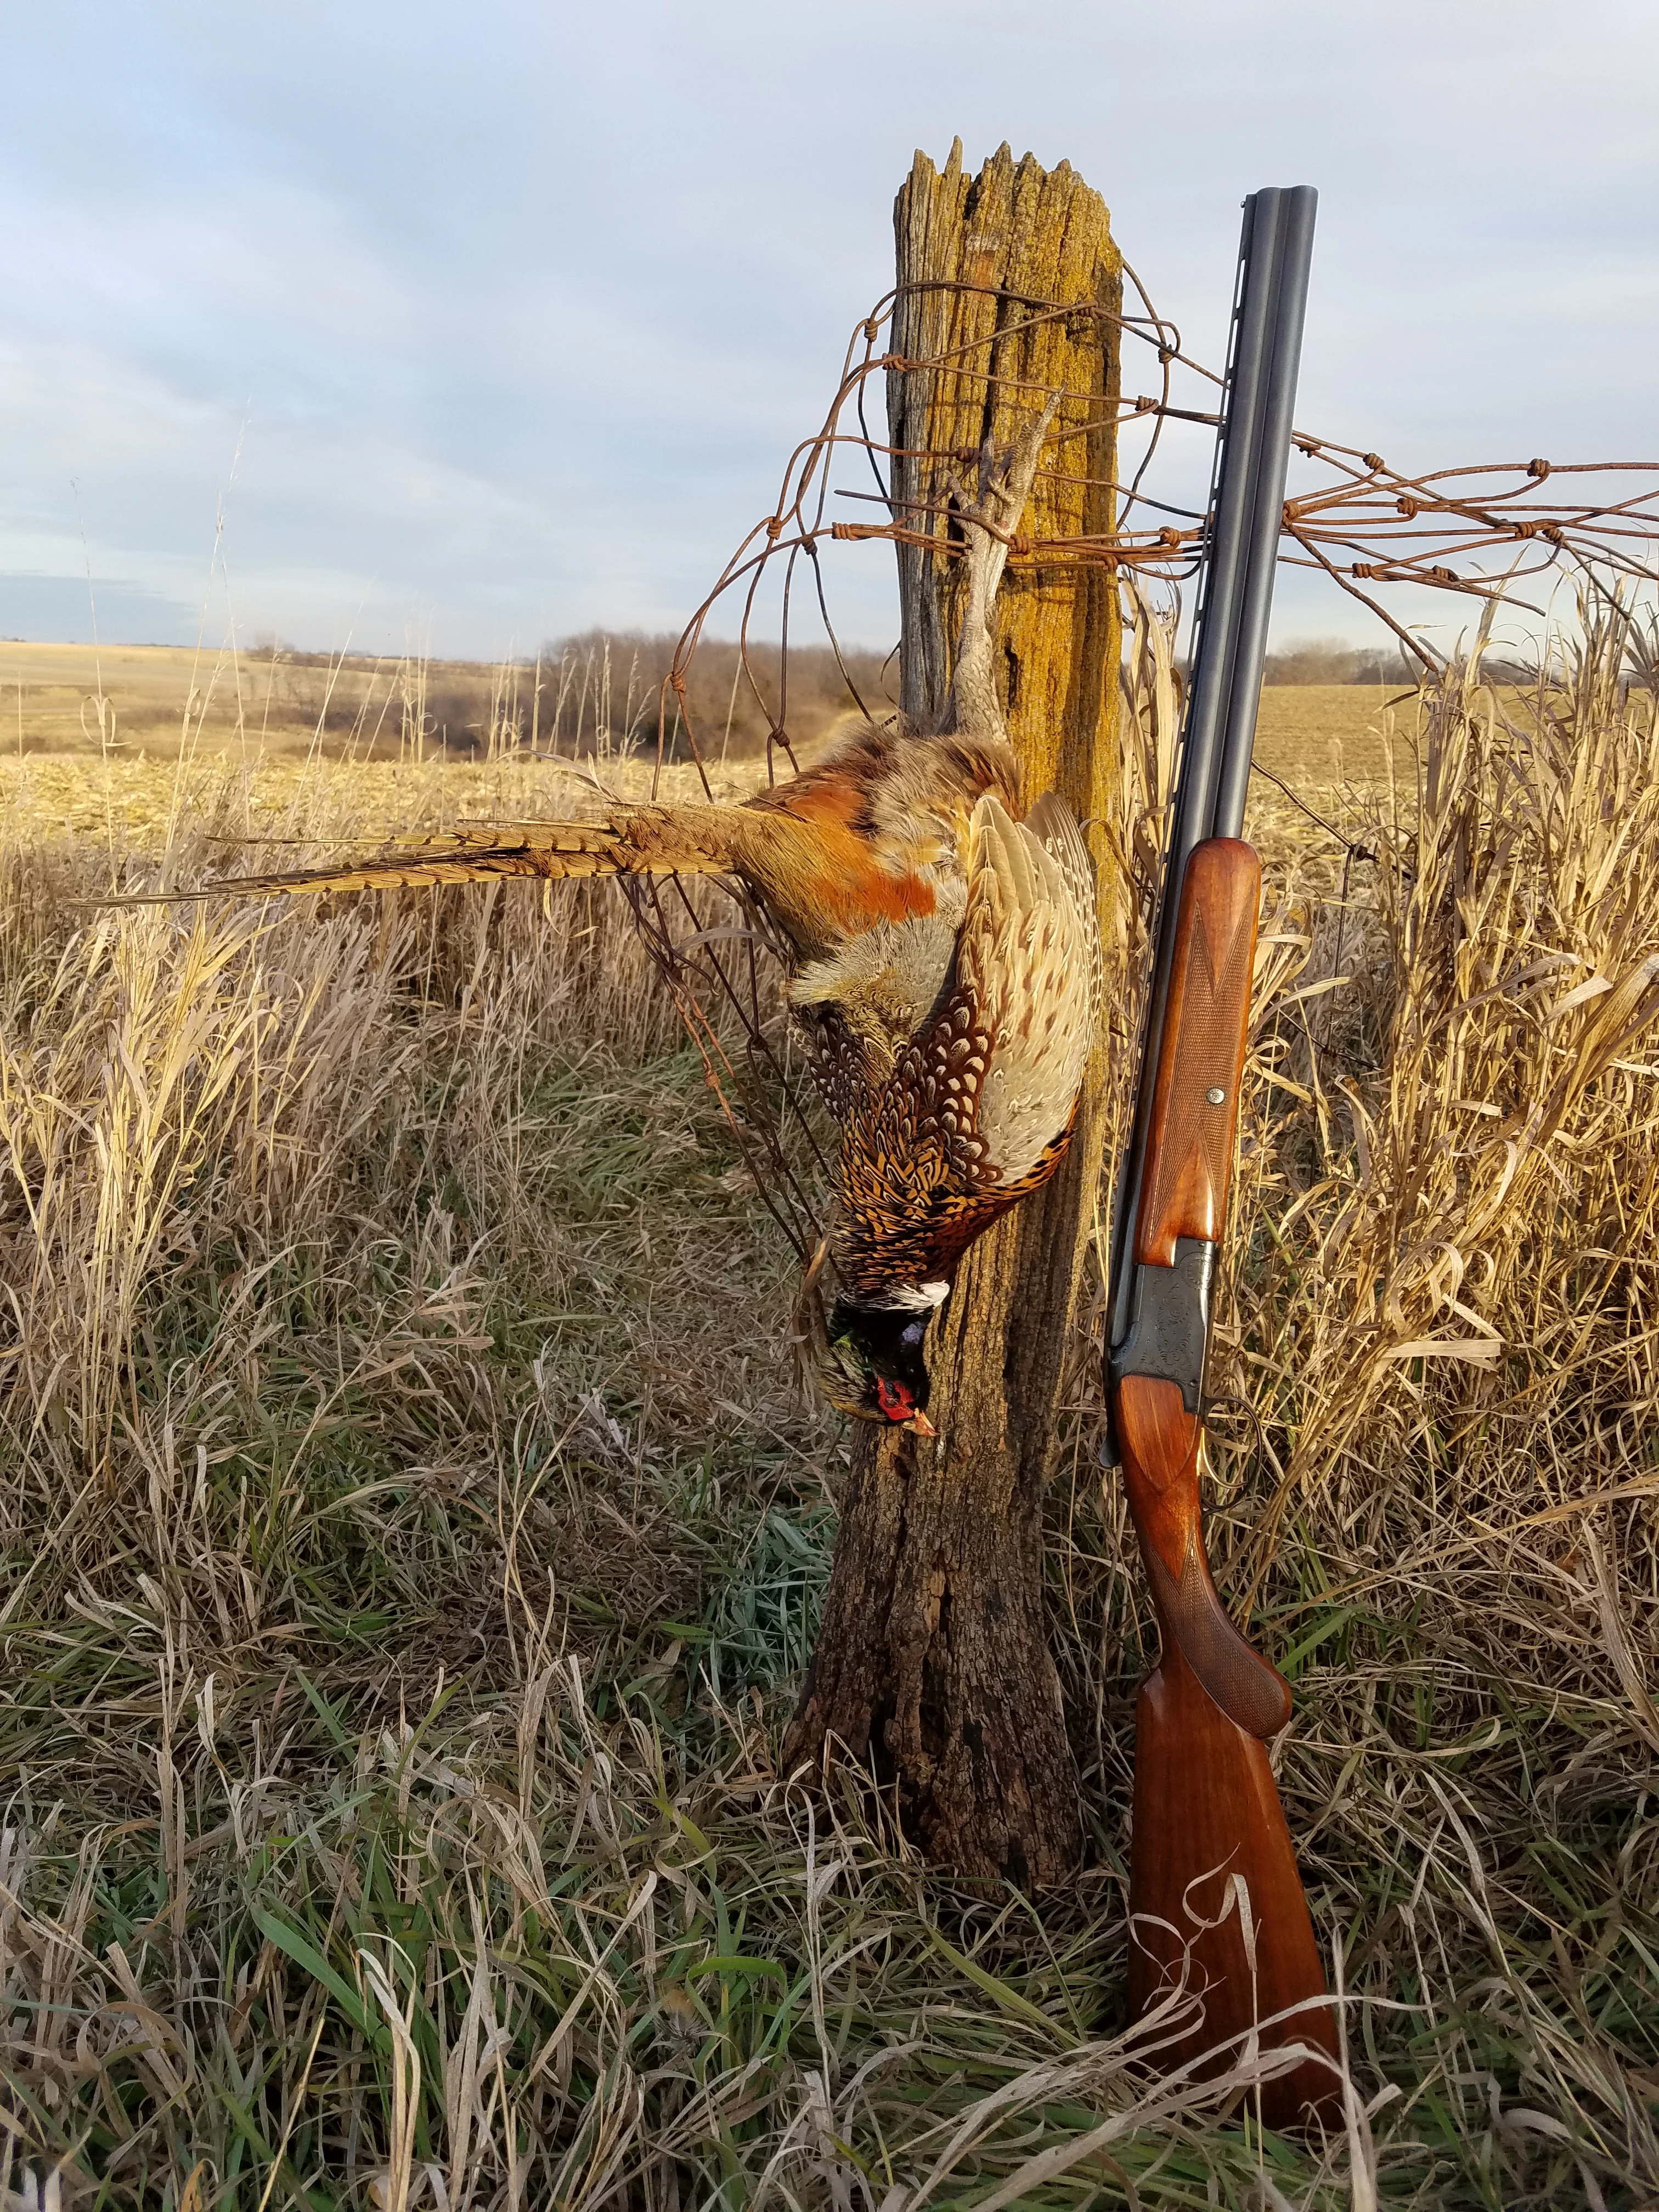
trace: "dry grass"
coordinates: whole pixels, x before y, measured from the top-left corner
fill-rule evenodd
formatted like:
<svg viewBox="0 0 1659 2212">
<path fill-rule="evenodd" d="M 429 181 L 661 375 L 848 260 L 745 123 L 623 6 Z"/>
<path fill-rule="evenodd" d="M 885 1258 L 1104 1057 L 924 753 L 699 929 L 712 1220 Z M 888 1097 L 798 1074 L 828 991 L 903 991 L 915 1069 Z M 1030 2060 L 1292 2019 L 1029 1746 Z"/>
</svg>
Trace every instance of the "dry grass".
<svg viewBox="0 0 1659 2212">
<path fill-rule="evenodd" d="M 1346 2136 L 1322 2148 L 1260 2136 L 1239 2090 L 1155 2083 L 1122 2027 L 1124 1844 L 1133 1692 L 1151 1632 L 1117 1498 L 1092 1474 L 1093 1386 L 1081 1386 L 1050 1515 L 1054 1631 L 1084 1772 L 1091 1862 L 1069 1892 L 1039 1901 L 961 1897 L 856 1806 L 813 1808 L 773 1774 L 826 1570 L 842 1444 L 792 1401 L 781 1341 L 790 1273 L 659 988 L 604 887 L 350 905 L 93 915 L 76 898 L 158 857 L 179 878 L 222 864 L 221 834 L 331 840 L 382 819 L 551 805 L 555 770 L 195 769 L 145 811 L 136 768 L 82 770 L 83 807 L 40 762 L 14 770 L 0 949 L 0 1490 L 6 1560 L 0 1756 L 15 1778 L 0 1851 L 6 2201 L 149 2205 L 973 2207 L 1639 2204 L 1659 2192 L 1659 1928 L 1652 1277 L 1659 1097 L 1642 1030 L 1659 994 L 1659 781 L 1651 690 L 1621 689 L 1607 641 L 1534 710 L 1467 672 L 1398 724 L 1399 786 L 1321 796 L 1373 859 L 1349 866 L 1279 799 L 1260 811 L 1278 921 L 1266 933 L 1224 1379 L 1244 1403 L 1218 1416 L 1217 1554 L 1301 1697 L 1278 1759 L 1321 1930 L 1340 1948 L 1356 2097 Z"/>
</svg>

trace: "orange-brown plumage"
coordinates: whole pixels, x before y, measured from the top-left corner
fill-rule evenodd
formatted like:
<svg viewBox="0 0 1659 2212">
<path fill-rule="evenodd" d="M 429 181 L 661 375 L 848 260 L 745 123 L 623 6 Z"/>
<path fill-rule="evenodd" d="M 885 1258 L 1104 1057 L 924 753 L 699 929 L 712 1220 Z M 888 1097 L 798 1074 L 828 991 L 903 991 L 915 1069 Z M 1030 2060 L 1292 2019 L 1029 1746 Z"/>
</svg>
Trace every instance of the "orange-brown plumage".
<svg viewBox="0 0 1659 2212">
<path fill-rule="evenodd" d="M 948 1284 L 966 1247 L 1003 1211 L 1048 1178 L 1063 1153 L 1093 1030 L 1099 985 L 1091 872 L 1074 823 L 1060 801 L 1045 797 L 1024 824 L 1013 820 L 994 793 L 978 798 L 969 823 L 961 882 L 941 914 L 871 929 L 840 958 L 803 967 L 790 994 L 816 1047 L 821 1084 L 844 1129 L 840 1158 L 844 1215 L 831 1241 L 843 1295 L 860 1305 L 915 1306 Z"/>
<path fill-rule="evenodd" d="M 237 878 L 210 887 L 211 893 L 327 893 L 531 877 L 545 880 L 608 874 L 727 872 L 740 876 L 763 901 L 802 961 L 825 957 L 874 925 L 933 915 L 942 887 L 961 878 L 970 812 L 981 792 L 994 792 L 1012 813 L 1020 812 L 1018 766 L 1004 744 L 958 738 L 909 738 L 870 724 L 823 762 L 784 784 L 740 804 L 620 804 L 587 822 L 482 823 L 404 842 L 360 863 Z"/>
</svg>

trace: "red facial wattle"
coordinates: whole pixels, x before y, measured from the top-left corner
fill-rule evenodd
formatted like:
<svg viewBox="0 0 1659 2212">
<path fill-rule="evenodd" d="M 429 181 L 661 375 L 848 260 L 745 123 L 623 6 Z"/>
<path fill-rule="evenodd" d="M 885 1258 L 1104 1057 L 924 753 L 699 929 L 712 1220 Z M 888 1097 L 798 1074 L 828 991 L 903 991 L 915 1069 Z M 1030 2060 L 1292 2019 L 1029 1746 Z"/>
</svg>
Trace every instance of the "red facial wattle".
<svg viewBox="0 0 1659 2212">
<path fill-rule="evenodd" d="M 902 1382 L 884 1376 L 878 1376 L 875 1385 L 877 1402 L 882 1413 L 890 1421 L 899 1425 L 913 1418 L 916 1411 L 914 1397 L 908 1386 Z"/>
</svg>

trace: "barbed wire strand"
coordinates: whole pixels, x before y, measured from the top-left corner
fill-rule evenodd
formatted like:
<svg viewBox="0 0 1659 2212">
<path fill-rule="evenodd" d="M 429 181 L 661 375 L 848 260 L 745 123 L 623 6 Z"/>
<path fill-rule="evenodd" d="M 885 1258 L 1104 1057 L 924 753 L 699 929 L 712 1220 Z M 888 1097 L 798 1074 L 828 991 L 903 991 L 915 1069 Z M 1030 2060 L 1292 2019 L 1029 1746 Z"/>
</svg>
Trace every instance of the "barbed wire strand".
<svg viewBox="0 0 1659 2212">
<path fill-rule="evenodd" d="M 1180 404 L 1179 377 L 1220 392 L 1222 376 L 1186 353 L 1178 327 L 1158 313 L 1136 270 L 1123 267 L 1144 313 L 1136 314 L 944 278 L 887 292 L 850 332 L 836 389 L 819 428 L 787 455 L 773 509 L 746 534 L 684 629 L 659 694 L 653 796 L 676 745 L 683 745 L 709 799 L 715 796 L 688 701 L 688 675 L 716 607 L 739 593 L 738 675 L 763 717 L 769 783 L 780 750 L 799 769 L 788 728 L 791 605 L 799 558 L 810 562 L 819 616 L 849 698 L 869 716 L 832 621 L 819 541 L 915 545 L 947 562 L 964 552 L 950 472 L 978 464 L 979 451 L 901 447 L 872 434 L 865 403 L 870 381 L 941 373 L 984 386 L 987 420 L 994 404 L 1046 404 L 1051 386 L 998 368 L 997 361 L 1048 324 L 1091 318 L 1152 352 L 1158 390 L 1103 404 L 1099 391 L 1064 392 L 1082 416 L 1055 428 L 1038 488 L 1108 494 L 1117 526 L 1106 533 L 1008 534 L 1010 569 L 1052 573 L 1091 566 L 1164 585 L 1173 596 L 1202 568 L 1206 514 L 1142 489 L 1171 424 L 1214 431 L 1215 405 Z M 1653 582 L 1659 531 L 1659 462 L 1480 462 L 1402 474 L 1376 453 L 1298 428 L 1296 452 L 1328 480 L 1286 496 L 1280 561 L 1322 574 L 1380 621 L 1427 677 L 1441 672 L 1445 659 L 1383 604 L 1377 587 L 1413 586 L 1541 611 L 1514 595 L 1516 583 L 1557 569 L 1604 590 L 1607 578 Z M 657 886 L 629 886 L 643 940 L 667 981 L 743 1157 L 781 1227 L 803 1260 L 815 1249 L 830 1170 L 816 1108 L 791 1060 L 781 996 L 762 981 L 762 963 L 783 951 L 747 894 L 734 893 L 747 920 L 738 932 L 709 932 L 677 878 L 673 917 Z M 900 305 L 932 292 L 993 297 L 998 327 L 924 357 L 876 349 Z M 1109 479 L 1061 465 L 1066 452 L 1107 425 L 1147 429 L 1146 444 L 1127 484 L 1116 458 Z M 759 595 L 776 562 L 783 561 L 774 674 L 755 664 Z M 1308 805 L 1284 778 L 1255 766 L 1345 851 L 1344 894 L 1352 865 L 1373 857 Z M 919 464 L 942 495 L 903 498 L 894 489 L 896 464 Z M 1601 479 L 1614 496 L 1549 498 L 1541 487 L 1563 477 L 1585 488 Z M 744 1037 L 741 1070 L 723 1042 L 712 1007 L 723 1006 Z M 831 499 L 884 508 L 882 521 L 830 520 Z M 875 491 L 831 482 L 839 463 L 854 456 Z"/>
</svg>

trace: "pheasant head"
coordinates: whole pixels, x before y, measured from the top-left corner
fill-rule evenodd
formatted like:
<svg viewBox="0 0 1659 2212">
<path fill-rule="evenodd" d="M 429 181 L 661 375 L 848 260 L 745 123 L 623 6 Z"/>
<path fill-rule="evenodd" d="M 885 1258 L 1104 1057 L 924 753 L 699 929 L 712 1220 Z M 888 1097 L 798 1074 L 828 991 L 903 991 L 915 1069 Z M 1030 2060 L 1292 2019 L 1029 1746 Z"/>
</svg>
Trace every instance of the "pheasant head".
<svg viewBox="0 0 1659 2212">
<path fill-rule="evenodd" d="M 829 1316 L 827 1347 L 819 1368 L 824 1396 L 839 1411 L 852 1417 L 906 1428 L 926 1437 L 937 1433 L 927 1413 L 929 1385 L 922 1345 L 933 1312 L 947 1293 L 943 1282 L 921 1285 L 902 1303 L 882 1307 L 837 1301 Z"/>
</svg>

